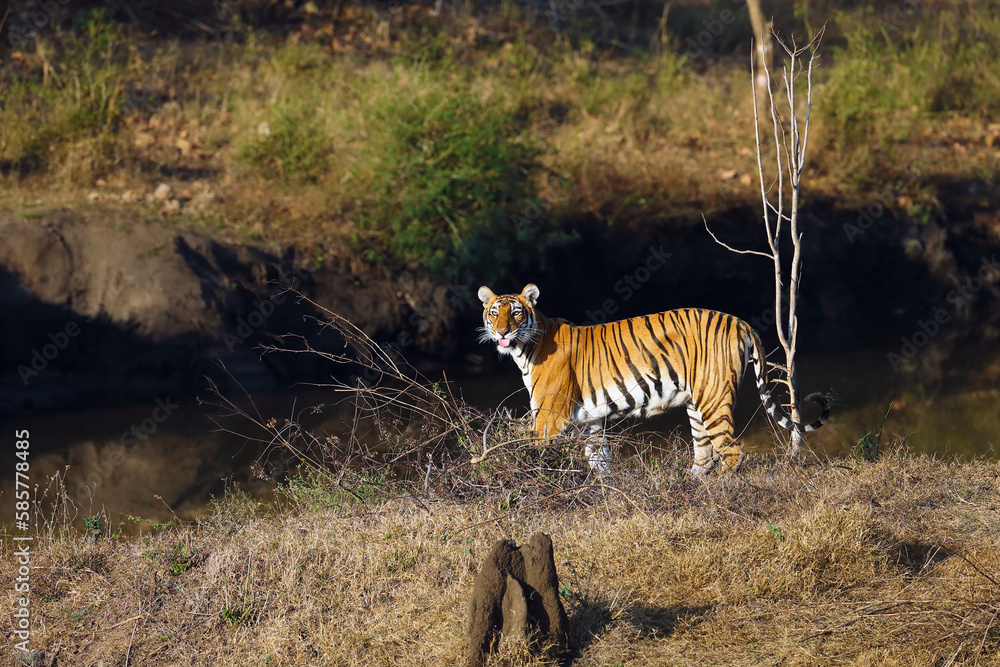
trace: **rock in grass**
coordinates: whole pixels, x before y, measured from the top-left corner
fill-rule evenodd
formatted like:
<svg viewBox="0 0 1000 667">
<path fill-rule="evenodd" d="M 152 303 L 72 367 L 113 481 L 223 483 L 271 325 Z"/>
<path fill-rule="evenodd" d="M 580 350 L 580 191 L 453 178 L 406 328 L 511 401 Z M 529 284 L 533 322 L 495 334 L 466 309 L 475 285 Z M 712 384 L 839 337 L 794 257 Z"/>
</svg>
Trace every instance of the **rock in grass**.
<svg viewBox="0 0 1000 667">
<path fill-rule="evenodd" d="M 155 201 L 166 202 L 173 196 L 173 189 L 168 183 L 160 183 L 155 189 L 153 193 L 153 198 Z"/>
<path fill-rule="evenodd" d="M 18 653 L 18 664 L 30 667 L 37 667 L 43 664 L 45 656 L 43 652 L 36 650 L 29 651 Z"/>
</svg>

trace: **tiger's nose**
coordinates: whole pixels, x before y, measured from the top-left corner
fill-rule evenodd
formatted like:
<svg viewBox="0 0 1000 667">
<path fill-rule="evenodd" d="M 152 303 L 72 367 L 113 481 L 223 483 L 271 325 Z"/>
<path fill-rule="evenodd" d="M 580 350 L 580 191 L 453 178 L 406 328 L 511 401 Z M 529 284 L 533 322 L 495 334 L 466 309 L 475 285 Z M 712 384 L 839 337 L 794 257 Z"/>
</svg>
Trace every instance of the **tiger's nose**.
<svg viewBox="0 0 1000 667">
<path fill-rule="evenodd" d="M 502 329 L 498 329 L 497 332 L 501 337 L 505 337 L 510 332 L 510 328 L 504 328 Z"/>
</svg>

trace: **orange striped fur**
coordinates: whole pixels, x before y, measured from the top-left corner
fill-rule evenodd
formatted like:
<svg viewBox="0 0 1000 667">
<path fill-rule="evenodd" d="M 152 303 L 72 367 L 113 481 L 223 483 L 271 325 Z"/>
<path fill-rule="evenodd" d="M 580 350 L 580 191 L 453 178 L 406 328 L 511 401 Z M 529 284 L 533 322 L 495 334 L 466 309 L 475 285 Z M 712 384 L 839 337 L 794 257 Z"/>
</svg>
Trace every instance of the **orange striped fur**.
<svg viewBox="0 0 1000 667">
<path fill-rule="evenodd" d="M 736 470 L 744 456 L 734 437 L 733 408 L 742 373 L 749 363 L 754 365 L 758 390 L 767 412 L 785 429 L 809 432 L 825 424 L 830 410 L 822 394 L 812 394 L 803 400 L 821 404 L 823 415 L 811 425 L 796 424 L 786 417 L 768 390 L 765 357 L 759 336 L 748 323 L 731 315 L 703 309 L 680 309 L 593 326 L 576 326 L 562 319 L 550 319 L 536 310 L 539 288 L 529 283 L 520 294 L 497 295 L 484 285 L 478 293 L 485 309 L 481 341 L 494 343 L 499 353 L 510 356 L 521 370 L 530 398 L 536 436 L 542 438 L 555 437 L 572 424 L 588 427 L 588 433 L 594 432 L 607 419 L 629 416 L 646 417 L 673 407 L 686 406 L 692 430 L 694 453 L 693 472 L 705 473 L 720 460 L 724 470 Z M 588 458 L 593 468 L 607 469 L 607 448 L 599 455 L 588 446 Z"/>
</svg>

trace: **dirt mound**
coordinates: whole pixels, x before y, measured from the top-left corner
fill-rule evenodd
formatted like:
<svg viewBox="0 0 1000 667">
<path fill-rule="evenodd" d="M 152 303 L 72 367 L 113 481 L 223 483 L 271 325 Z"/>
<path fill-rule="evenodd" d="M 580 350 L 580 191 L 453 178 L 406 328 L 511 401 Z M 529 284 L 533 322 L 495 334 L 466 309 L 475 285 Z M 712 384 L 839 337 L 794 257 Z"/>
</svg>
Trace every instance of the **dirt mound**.
<svg viewBox="0 0 1000 667">
<path fill-rule="evenodd" d="M 469 649 L 468 664 L 477 667 L 485 664 L 485 655 L 494 649 L 499 633 L 505 636 L 523 634 L 529 637 L 543 639 L 550 650 L 565 655 L 567 646 L 568 620 L 559 595 L 559 584 L 554 561 L 551 537 L 542 533 L 534 533 L 526 544 L 519 548 L 512 541 L 504 540 L 495 543 L 477 577 L 469 607 L 468 618 Z"/>
<path fill-rule="evenodd" d="M 83 212 L 53 212 L 30 218 L 0 214 L 0 359 L 2 363 L 0 412 L 55 408 L 75 404 L 128 401 L 175 392 L 202 390 L 206 374 L 240 382 L 250 391 L 276 391 L 294 382 L 325 380 L 332 371 L 301 355 L 261 356 L 260 345 L 282 345 L 280 335 L 301 335 L 321 350 L 333 344 L 310 317 L 321 314 L 286 290 L 300 290 L 320 305 L 345 316 L 378 341 L 394 342 L 411 357 L 436 356 L 454 346 L 457 300 L 427 276 L 376 271 L 347 253 L 315 272 L 298 265 L 293 250 L 276 253 L 246 244 L 225 243 L 166 220 L 139 220 L 120 210 L 95 209 Z"/>
</svg>

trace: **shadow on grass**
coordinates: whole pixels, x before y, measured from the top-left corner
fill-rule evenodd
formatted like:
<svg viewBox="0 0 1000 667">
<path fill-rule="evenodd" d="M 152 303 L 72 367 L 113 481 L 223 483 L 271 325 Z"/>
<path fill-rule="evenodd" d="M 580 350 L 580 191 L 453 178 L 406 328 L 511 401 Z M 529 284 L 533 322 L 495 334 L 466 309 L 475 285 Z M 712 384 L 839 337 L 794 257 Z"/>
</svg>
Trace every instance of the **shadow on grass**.
<svg viewBox="0 0 1000 667">
<path fill-rule="evenodd" d="M 710 605 L 690 607 L 679 606 L 664 607 L 655 605 L 635 604 L 625 607 L 619 607 L 614 600 L 601 600 L 590 602 L 583 601 L 570 613 L 570 648 L 572 660 L 580 658 L 583 652 L 607 630 L 622 624 L 629 626 L 625 633 L 635 639 L 662 639 L 670 636 L 680 626 L 698 625 L 715 607 Z"/>
<path fill-rule="evenodd" d="M 890 550 L 890 554 L 895 557 L 897 565 L 906 568 L 914 576 L 921 574 L 925 570 L 934 567 L 951 557 L 952 553 L 939 546 L 917 542 L 906 542 L 897 544 Z"/>
</svg>

